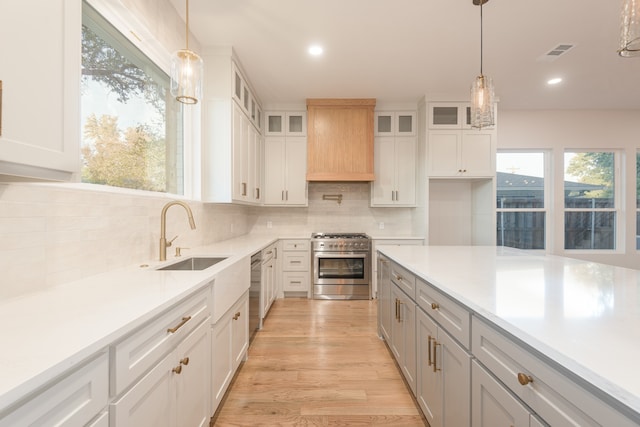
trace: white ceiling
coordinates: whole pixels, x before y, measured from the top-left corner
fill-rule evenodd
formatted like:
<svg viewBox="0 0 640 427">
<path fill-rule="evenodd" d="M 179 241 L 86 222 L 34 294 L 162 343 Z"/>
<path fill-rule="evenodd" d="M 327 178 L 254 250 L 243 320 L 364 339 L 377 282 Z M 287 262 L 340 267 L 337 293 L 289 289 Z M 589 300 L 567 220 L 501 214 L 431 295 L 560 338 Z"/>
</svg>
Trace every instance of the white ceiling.
<svg viewBox="0 0 640 427">
<path fill-rule="evenodd" d="M 441 94 L 467 99 L 471 82 L 480 70 L 480 8 L 466 0 L 190 0 L 190 30 L 202 46 L 233 46 L 250 81 L 264 104 L 304 103 L 305 98 L 337 97 L 346 98 L 359 97 L 376 98 L 379 103 L 414 102 L 426 94 Z M 501 108 L 514 109 L 598 108 L 609 109 L 640 108 L 640 58 L 621 58 L 617 56 L 621 0 L 492 0 L 484 6 L 484 74 L 493 78 Z M 538 59 L 560 44 L 574 44 L 574 48 L 552 62 Z M 325 52 L 321 58 L 310 58 L 306 48 L 313 43 L 323 44 Z M 563 84 L 551 87 L 546 84 L 547 79 L 557 76 L 564 78 Z M 184 0 L 170 0 L 180 15 L 184 16 Z"/>
</svg>

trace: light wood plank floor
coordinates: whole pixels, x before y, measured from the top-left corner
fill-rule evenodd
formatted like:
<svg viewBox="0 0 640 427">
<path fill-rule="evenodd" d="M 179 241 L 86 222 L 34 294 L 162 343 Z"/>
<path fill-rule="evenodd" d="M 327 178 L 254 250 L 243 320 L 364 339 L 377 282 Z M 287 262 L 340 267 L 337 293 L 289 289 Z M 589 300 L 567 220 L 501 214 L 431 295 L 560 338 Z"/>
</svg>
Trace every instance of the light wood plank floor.
<svg viewBox="0 0 640 427">
<path fill-rule="evenodd" d="M 376 301 L 331 301 L 288 298 L 274 303 L 262 329 L 257 334 L 249 349 L 249 358 L 242 366 L 212 421 L 212 426 L 390 426 L 405 427 L 426 425 L 385 344 L 377 336 Z"/>
</svg>

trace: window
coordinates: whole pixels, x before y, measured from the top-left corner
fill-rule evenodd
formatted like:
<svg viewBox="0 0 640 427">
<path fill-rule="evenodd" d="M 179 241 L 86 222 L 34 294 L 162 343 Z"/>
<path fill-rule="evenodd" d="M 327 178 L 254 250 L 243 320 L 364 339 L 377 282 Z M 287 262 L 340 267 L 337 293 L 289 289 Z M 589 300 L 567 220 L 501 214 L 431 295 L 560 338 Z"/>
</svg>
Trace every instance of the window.
<svg viewBox="0 0 640 427">
<path fill-rule="evenodd" d="M 497 245 L 525 249 L 545 249 L 546 224 L 545 179 L 545 152 L 498 152 L 497 157 L 497 194 Z"/>
<path fill-rule="evenodd" d="M 616 204 L 615 197 L 616 191 L 615 168 L 616 156 L 614 152 L 594 151 L 590 152 L 565 152 L 564 163 L 565 249 L 616 249 Z"/>
<path fill-rule="evenodd" d="M 94 9 L 85 2 L 83 6 L 82 35 L 82 88 L 81 111 L 82 134 L 81 149 L 83 182 L 137 189 L 178 194 L 184 194 L 183 177 L 184 173 L 182 107 L 169 94 L 170 77 Z"/>
</svg>

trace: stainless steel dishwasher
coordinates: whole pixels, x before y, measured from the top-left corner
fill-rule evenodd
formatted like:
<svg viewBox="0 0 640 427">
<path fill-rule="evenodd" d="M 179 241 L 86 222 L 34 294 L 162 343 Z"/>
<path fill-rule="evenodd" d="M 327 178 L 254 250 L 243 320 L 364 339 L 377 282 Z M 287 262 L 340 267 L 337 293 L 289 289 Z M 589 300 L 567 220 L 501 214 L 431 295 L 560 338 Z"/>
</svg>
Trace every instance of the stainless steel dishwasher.
<svg viewBox="0 0 640 427">
<path fill-rule="evenodd" d="M 251 280 L 249 292 L 249 328 L 250 342 L 251 342 L 260 326 L 260 308 L 261 278 L 262 256 L 262 252 L 260 251 L 251 256 Z"/>
</svg>

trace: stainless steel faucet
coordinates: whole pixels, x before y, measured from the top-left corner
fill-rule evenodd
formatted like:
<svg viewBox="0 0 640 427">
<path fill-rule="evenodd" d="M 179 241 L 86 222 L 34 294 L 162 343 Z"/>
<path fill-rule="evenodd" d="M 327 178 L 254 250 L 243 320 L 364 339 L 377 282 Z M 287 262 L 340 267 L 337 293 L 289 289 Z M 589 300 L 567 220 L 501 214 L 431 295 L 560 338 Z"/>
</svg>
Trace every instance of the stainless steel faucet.
<svg viewBox="0 0 640 427">
<path fill-rule="evenodd" d="M 172 243 L 175 238 L 170 241 L 167 241 L 166 236 L 166 215 L 168 208 L 174 205 L 181 205 L 187 212 L 189 223 L 192 230 L 196 228 L 196 227 L 192 212 L 189 206 L 184 202 L 175 200 L 167 203 L 163 208 L 161 212 L 161 223 L 160 250 L 159 255 L 160 261 L 166 261 L 166 248 L 171 246 Z"/>
</svg>

